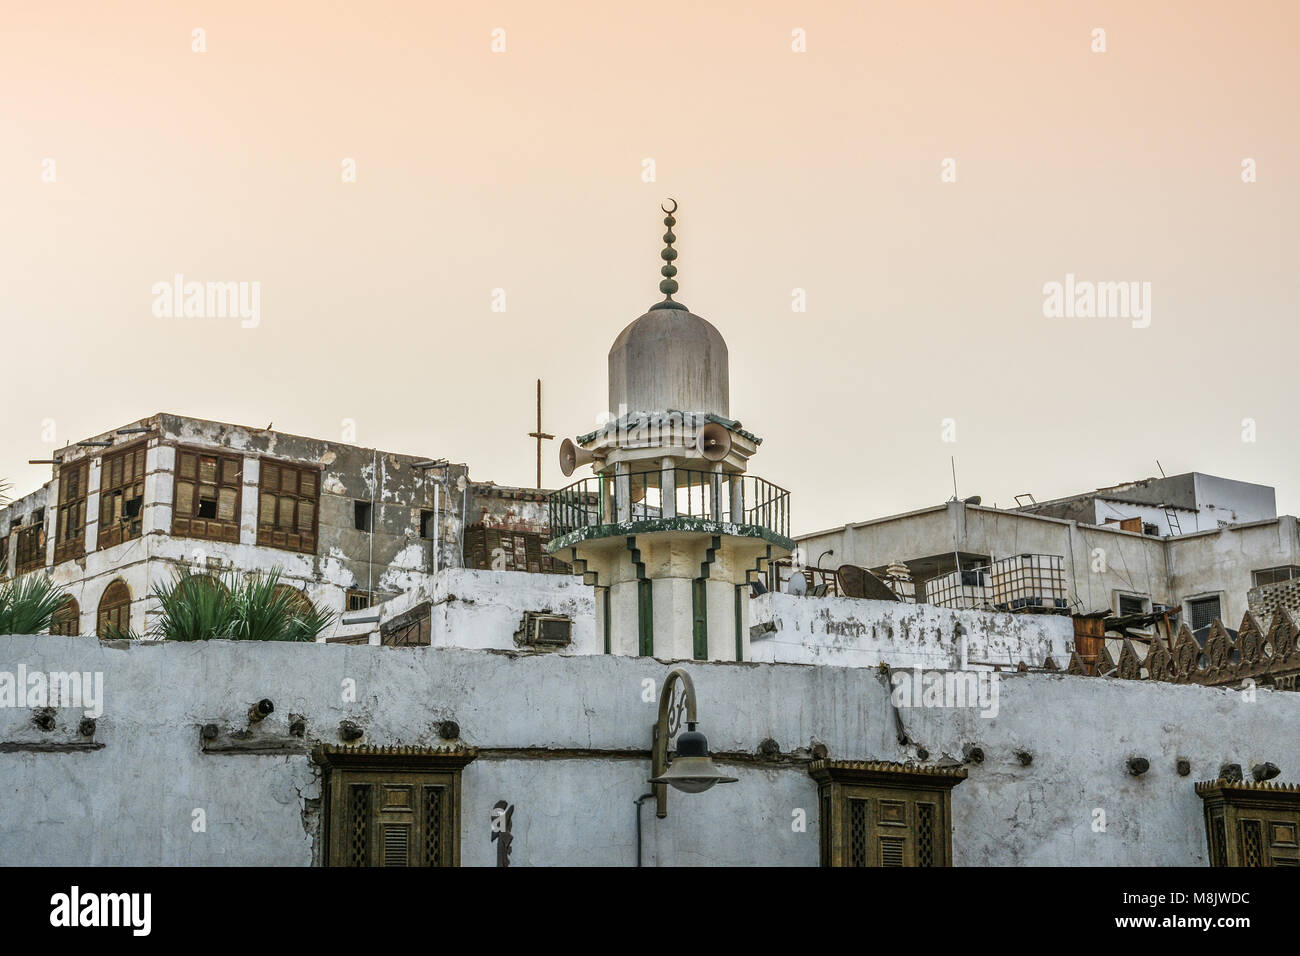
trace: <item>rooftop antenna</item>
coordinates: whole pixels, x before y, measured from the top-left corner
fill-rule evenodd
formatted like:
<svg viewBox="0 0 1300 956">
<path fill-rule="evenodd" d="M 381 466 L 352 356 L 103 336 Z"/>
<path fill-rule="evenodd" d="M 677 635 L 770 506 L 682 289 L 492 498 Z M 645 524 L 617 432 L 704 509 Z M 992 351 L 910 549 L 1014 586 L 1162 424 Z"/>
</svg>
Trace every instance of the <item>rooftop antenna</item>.
<svg viewBox="0 0 1300 956">
<path fill-rule="evenodd" d="M 1157 466 L 1160 471 L 1162 478 L 1167 477 L 1158 459 L 1156 460 Z"/>
<path fill-rule="evenodd" d="M 956 501 L 958 498 L 957 481 L 955 469 L 955 456 L 950 456 L 950 461 L 952 470 L 953 486 L 953 497 L 951 500 Z"/>
<path fill-rule="evenodd" d="M 555 436 L 542 431 L 541 381 L 539 377 L 537 381 L 537 422 L 536 431 L 529 433 L 529 437 L 535 438 L 537 446 L 536 477 L 536 487 L 542 490 L 542 441 L 547 440 L 553 440 Z"/>
<path fill-rule="evenodd" d="M 672 203 L 671 209 L 661 204 L 661 210 L 667 214 L 664 223 L 667 228 L 663 238 L 666 245 L 660 254 L 665 263 L 661 268 L 661 274 L 665 277 L 659 284 L 659 290 L 665 294 L 665 299 L 651 307 L 651 311 L 660 310 L 677 310 L 688 311 L 686 306 L 672 300 L 672 295 L 677 292 L 679 287 L 674 277 L 677 273 L 677 269 L 673 263 L 677 256 L 677 251 L 671 246 L 676 238 L 672 230 L 676 222 L 673 214 L 677 211 L 678 205 L 675 199 L 669 198 L 668 202 Z"/>
</svg>

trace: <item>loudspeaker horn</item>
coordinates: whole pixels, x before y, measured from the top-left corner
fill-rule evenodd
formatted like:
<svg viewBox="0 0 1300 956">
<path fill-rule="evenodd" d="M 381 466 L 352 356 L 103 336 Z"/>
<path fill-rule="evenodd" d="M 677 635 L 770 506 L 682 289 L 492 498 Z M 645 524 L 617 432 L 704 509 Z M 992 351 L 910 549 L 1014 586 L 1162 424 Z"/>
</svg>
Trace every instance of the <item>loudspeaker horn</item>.
<svg viewBox="0 0 1300 956">
<path fill-rule="evenodd" d="M 559 450 L 559 462 L 562 473 L 566 477 L 571 476 L 576 469 L 595 460 L 593 453 L 577 445 L 570 439 L 566 438 L 562 443 Z"/>
<path fill-rule="evenodd" d="M 703 458 L 710 461 L 720 461 L 726 457 L 730 451 L 732 443 L 730 430 L 721 425 L 711 422 L 702 426 L 697 433 L 696 440 L 696 448 Z"/>
</svg>

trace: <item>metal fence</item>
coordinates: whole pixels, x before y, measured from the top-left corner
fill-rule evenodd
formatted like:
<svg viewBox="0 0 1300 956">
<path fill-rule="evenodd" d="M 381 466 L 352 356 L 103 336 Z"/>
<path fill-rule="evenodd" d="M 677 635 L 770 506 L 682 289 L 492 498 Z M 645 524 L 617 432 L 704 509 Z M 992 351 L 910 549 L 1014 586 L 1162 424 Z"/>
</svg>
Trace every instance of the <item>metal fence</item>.
<svg viewBox="0 0 1300 956">
<path fill-rule="evenodd" d="M 632 473 L 621 476 L 600 476 L 583 479 L 551 494 L 548 499 L 551 534 L 554 539 L 580 529 L 625 522 L 674 518 L 694 518 L 759 527 L 789 537 L 789 492 L 763 479 L 749 475 L 735 475 L 679 468 Z"/>
</svg>

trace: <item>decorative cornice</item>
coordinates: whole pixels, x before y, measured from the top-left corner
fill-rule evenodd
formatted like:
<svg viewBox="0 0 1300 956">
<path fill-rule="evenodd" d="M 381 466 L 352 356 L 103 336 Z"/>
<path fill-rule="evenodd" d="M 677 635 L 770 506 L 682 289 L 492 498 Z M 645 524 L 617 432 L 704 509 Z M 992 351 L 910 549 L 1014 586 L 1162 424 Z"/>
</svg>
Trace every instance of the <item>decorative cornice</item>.
<svg viewBox="0 0 1300 956">
<path fill-rule="evenodd" d="M 944 766 L 878 761 L 848 761 L 825 759 L 811 761 L 808 767 L 809 774 L 819 780 L 828 780 L 839 783 L 860 784 L 881 784 L 905 787 L 909 786 L 952 787 L 968 777 L 968 772 L 964 766 Z"/>
<path fill-rule="evenodd" d="M 319 765 L 333 769 L 367 770 L 394 769 L 417 771 L 459 771 L 476 758 L 477 749 L 451 746 L 437 748 L 398 745 L 378 746 L 369 745 L 349 746 L 327 744 L 315 747 L 312 752 L 312 760 Z"/>
<path fill-rule="evenodd" d="M 1195 783 L 1194 787 L 1196 794 L 1202 794 L 1220 791 L 1244 791 L 1278 793 L 1291 793 L 1300 794 L 1300 784 L 1290 783 L 1280 783 L 1249 781 L 1231 781 L 1224 778 L 1211 779 Z"/>
</svg>

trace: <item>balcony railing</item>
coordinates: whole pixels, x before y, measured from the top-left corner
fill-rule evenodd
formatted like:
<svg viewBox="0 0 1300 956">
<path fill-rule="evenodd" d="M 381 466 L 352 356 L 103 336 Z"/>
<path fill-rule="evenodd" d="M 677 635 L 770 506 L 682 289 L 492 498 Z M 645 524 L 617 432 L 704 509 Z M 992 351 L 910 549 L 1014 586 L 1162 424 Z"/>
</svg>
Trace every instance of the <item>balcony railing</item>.
<svg viewBox="0 0 1300 956">
<path fill-rule="evenodd" d="M 584 479 L 551 494 L 548 499 L 552 540 L 580 531 L 610 527 L 609 534 L 617 533 L 617 526 L 629 523 L 688 519 L 747 526 L 788 540 L 789 532 L 789 492 L 763 479 L 749 475 L 736 475 L 677 468 L 615 476 L 600 476 Z"/>
</svg>

